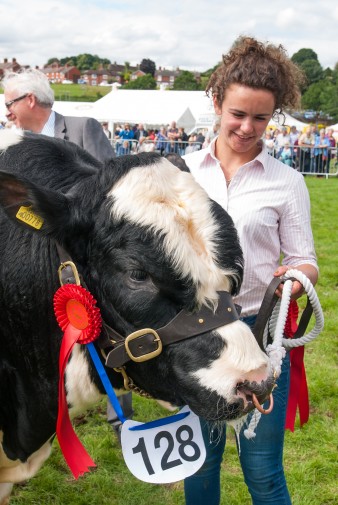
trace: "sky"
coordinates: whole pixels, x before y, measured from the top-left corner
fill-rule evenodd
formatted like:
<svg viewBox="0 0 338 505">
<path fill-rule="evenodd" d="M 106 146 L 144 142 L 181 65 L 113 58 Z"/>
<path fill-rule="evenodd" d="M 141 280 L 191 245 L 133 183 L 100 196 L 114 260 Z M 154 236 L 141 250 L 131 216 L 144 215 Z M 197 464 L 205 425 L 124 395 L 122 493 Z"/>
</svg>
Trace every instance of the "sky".
<svg viewBox="0 0 338 505">
<path fill-rule="evenodd" d="M 139 63 L 145 58 L 154 61 L 157 67 L 186 69 L 192 71 L 205 71 L 220 62 L 223 54 L 227 52 L 238 36 L 247 35 L 276 44 L 282 44 L 290 57 L 301 48 L 311 48 L 317 53 L 319 61 L 323 68 L 334 67 L 338 60 L 338 0 L 298 0 L 294 2 L 259 0 L 161 0 L 157 1 L 141 0 L 30 0 L 24 3 L 20 0 L 0 0 L 0 60 L 16 58 L 19 64 L 42 67 L 52 57 L 62 58 L 87 53 L 121 64 L 128 62 L 132 65 Z"/>
</svg>

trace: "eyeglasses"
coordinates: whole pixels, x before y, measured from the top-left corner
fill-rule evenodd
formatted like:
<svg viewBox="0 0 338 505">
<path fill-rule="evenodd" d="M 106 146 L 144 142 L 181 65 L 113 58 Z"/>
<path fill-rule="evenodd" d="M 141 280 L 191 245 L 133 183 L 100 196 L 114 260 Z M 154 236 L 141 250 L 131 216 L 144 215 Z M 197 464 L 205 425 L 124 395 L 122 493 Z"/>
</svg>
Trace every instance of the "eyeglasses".
<svg viewBox="0 0 338 505">
<path fill-rule="evenodd" d="M 5 106 L 8 110 L 15 102 L 17 102 L 27 97 L 29 93 L 27 93 L 19 97 L 14 99 L 7 102 L 5 102 Z"/>
</svg>

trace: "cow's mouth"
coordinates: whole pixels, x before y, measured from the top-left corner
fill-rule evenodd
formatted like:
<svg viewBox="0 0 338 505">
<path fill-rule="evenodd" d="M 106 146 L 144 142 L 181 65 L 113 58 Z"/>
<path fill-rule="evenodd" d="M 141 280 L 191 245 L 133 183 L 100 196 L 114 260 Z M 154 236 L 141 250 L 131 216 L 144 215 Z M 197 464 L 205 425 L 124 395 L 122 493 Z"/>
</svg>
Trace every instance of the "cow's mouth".
<svg viewBox="0 0 338 505">
<path fill-rule="evenodd" d="M 256 408 L 262 413 L 266 414 L 271 412 L 273 405 L 272 397 L 271 392 L 273 388 L 273 381 L 267 380 L 269 381 L 262 381 L 261 383 L 245 381 L 237 384 L 236 389 L 236 397 L 242 399 L 244 404 L 244 414 L 245 414 Z M 260 406 L 270 397 L 270 405 L 268 409 L 264 409 Z"/>
</svg>

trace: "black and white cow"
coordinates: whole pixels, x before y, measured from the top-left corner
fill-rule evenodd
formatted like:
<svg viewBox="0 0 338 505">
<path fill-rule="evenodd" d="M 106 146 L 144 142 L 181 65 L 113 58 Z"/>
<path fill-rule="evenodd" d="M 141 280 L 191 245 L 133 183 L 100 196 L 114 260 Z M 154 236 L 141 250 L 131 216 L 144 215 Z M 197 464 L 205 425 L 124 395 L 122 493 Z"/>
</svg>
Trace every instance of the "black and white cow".
<svg viewBox="0 0 338 505">
<path fill-rule="evenodd" d="M 0 483 L 0 505 L 6 503 L 13 484 L 33 476 L 50 454 L 52 437 L 55 433 L 58 404 L 58 356 L 62 334 L 53 313 L 53 296 L 59 287 L 58 270 L 60 259 L 56 244 L 60 245 L 71 257 L 88 288 L 98 302 L 104 321 L 124 337 L 137 329 L 164 327 L 182 308 L 192 312 L 205 305 L 217 306 L 219 290 L 236 294 L 240 288 L 243 268 L 241 249 L 233 224 L 226 212 L 210 199 L 189 173 L 180 170 L 165 159 L 153 153 L 122 157 L 110 161 L 103 166 L 84 151 L 71 143 L 32 134 L 21 135 L 5 129 L 0 135 L 0 251 L 1 263 L 0 286 Z M 214 421 L 238 418 L 252 407 L 250 391 L 261 393 L 261 399 L 270 393 L 272 382 L 270 364 L 246 325 L 237 320 L 230 324 L 165 347 L 159 356 L 142 363 L 128 361 L 124 368 L 135 384 L 155 398 L 179 406 L 187 404 L 200 416 Z M 67 366 L 66 377 L 67 399 L 73 416 L 94 404 L 104 392 L 84 346 L 77 345 Z M 39 231 L 16 219 L 19 206 L 28 206 L 45 221 Z M 107 367 L 107 372 L 115 388 L 122 388 L 122 375 Z"/>
</svg>

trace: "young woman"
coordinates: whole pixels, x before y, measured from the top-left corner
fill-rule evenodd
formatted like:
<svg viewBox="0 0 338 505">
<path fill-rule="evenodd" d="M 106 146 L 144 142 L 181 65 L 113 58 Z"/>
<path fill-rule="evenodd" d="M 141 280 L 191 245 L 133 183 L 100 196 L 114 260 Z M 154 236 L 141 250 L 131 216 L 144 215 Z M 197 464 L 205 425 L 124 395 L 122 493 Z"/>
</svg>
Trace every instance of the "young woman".
<svg viewBox="0 0 338 505">
<path fill-rule="evenodd" d="M 310 204 L 307 189 L 301 174 L 269 155 L 261 139 L 270 120 L 274 113 L 281 113 L 284 107 L 296 106 L 299 96 L 298 83 L 302 77 L 298 69 L 287 56 L 283 47 L 262 43 L 252 38 L 245 37 L 238 40 L 211 77 L 206 92 L 212 95 L 215 111 L 221 121 L 219 134 L 206 149 L 189 154 L 184 158 L 191 172 L 212 198 L 225 208 L 234 220 L 244 253 L 245 265 L 243 285 L 236 301 L 242 308 L 243 320 L 253 326 L 266 289 L 273 276 L 280 276 L 289 268 L 298 268 L 316 284 L 318 271 L 310 222 Z M 245 480 L 254 505 L 287 505 L 291 503 L 283 471 L 283 455 L 284 427 L 289 385 L 289 360 L 286 356 L 274 395 L 275 404 L 272 413 L 261 418 L 254 439 L 247 440 L 242 432 L 240 436 L 240 460 Z M 220 468 L 226 437 L 226 429 L 219 430 L 201 419 L 207 451 L 206 461 L 201 470 L 185 481 L 186 505 L 218 505 L 220 500 Z M 293 286 L 292 295 L 295 299 L 302 295 L 302 286 L 296 281 Z M 282 265 L 280 259 L 281 250 L 283 255 Z"/>
</svg>

